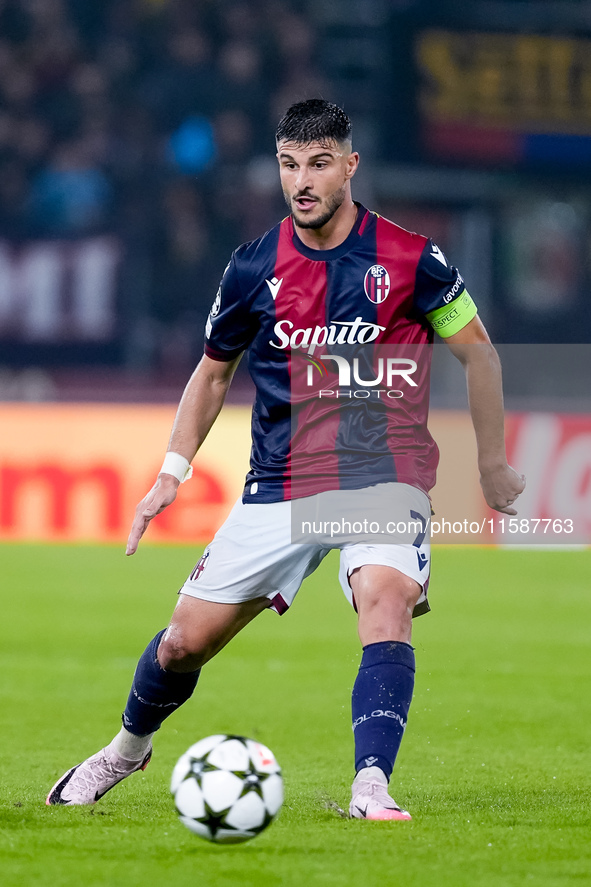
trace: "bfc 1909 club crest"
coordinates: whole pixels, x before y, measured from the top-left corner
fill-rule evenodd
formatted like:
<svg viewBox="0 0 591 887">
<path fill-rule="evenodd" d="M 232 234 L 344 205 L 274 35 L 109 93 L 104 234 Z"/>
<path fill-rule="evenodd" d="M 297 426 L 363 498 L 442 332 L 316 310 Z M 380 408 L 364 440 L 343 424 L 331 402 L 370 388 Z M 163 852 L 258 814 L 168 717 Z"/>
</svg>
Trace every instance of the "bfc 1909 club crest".
<svg viewBox="0 0 591 887">
<path fill-rule="evenodd" d="M 364 283 L 365 294 L 370 301 L 375 304 L 381 304 L 387 297 L 390 290 L 390 278 L 388 273 L 384 266 L 380 265 L 373 265 L 368 270 L 365 276 Z"/>
<path fill-rule="evenodd" d="M 190 575 L 190 580 L 194 581 L 198 580 L 206 567 L 209 559 L 211 549 L 207 548 L 197 563 Z"/>
</svg>

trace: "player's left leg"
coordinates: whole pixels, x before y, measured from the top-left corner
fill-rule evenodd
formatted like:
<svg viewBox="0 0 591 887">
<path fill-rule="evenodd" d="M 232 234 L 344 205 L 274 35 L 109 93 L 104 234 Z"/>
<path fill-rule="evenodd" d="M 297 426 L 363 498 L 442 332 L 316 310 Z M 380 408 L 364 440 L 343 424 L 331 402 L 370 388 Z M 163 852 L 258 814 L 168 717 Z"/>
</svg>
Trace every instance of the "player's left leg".
<svg viewBox="0 0 591 887">
<path fill-rule="evenodd" d="M 352 817 L 374 819 L 411 819 L 410 814 L 398 806 L 388 795 L 387 786 L 402 739 L 414 688 L 414 651 L 411 645 L 412 613 L 424 589 L 415 579 L 392 567 L 379 564 L 367 564 L 354 570 L 348 577 L 359 619 L 358 629 L 363 651 L 359 672 L 353 688 L 352 703 L 356 771 L 350 813 Z"/>
</svg>

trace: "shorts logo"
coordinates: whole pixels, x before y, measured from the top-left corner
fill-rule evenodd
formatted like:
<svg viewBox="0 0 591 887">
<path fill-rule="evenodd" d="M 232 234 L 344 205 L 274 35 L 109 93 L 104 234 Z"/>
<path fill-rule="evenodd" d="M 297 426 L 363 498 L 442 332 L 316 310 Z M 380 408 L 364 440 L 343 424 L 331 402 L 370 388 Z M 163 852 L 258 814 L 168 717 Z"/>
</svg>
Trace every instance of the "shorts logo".
<svg viewBox="0 0 591 887">
<path fill-rule="evenodd" d="M 190 575 L 190 580 L 194 581 L 198 580 L 203 572 L 207 565 L 210 554 L 210 550 L 206 548 L 206 550 L 201 557 Z"/>
<path fill-rule="evenodd" d="M 380 265 L 373 265 L 367 270 L 364 281 L 364 289 L 367 297 L 373 304 L 381 304 L 387 297 L 390 290 L 390 278 L 388 273 L 384 266 Z"/>
</svg>

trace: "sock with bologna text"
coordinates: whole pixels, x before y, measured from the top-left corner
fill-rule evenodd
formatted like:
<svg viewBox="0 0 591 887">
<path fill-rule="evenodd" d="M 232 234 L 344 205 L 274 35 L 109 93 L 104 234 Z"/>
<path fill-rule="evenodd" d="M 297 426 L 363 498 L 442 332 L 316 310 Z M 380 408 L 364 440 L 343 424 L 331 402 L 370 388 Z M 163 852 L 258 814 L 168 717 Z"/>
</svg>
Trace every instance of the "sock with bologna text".
<svg viewBox="0 0 591 887">
<path fill-rule="evenodd" d="M 166 628 L 150 642 L 140 658 L 135 672 L 131 689 L 123 716 L 123 726 L 131 733 L 142 736 L 157 731 L 165 719 L 191 697 L 198 680 L 200 670 L 188 673 L 177 673 L 163 669 L 157 659 L 158 646 Z"/>
<path fill-rule="evenodd" d="M 387 641 L 364 646 L 360 668 L 352 691 L 352 711 L 355 746 L 355 772 L 368 767 L 379 767 L 390 778 L 406 725 L 414 687 L 415 659 L 413 647 L 403 642 Z"/>
</svg>

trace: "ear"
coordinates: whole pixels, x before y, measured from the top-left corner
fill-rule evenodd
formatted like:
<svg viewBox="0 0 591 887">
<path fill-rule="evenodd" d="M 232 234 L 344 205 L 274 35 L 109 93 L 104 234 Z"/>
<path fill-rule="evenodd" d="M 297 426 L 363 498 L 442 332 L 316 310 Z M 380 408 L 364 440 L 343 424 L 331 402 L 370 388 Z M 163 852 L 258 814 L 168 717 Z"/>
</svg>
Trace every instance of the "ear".
<svg viewBox="0 0 591 887">
<path fill-rule="evenodd" d="M 351 179 L 356 172 L 359 164 L 359 156 L 358 152 L 351 152 L 348 156 L 346 162 L 346 171 L 345 173 L 346 179 Z"/>
</svg>

